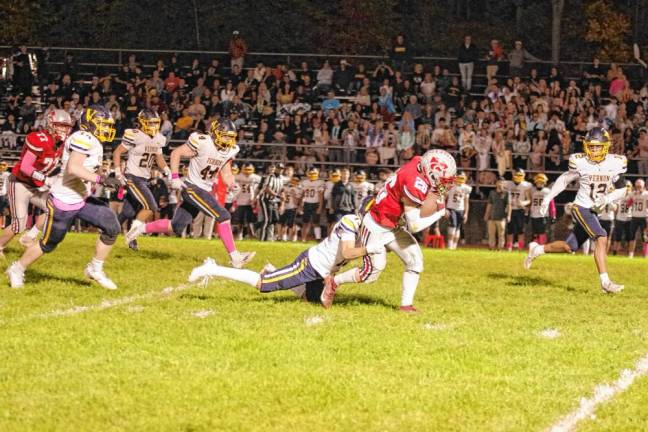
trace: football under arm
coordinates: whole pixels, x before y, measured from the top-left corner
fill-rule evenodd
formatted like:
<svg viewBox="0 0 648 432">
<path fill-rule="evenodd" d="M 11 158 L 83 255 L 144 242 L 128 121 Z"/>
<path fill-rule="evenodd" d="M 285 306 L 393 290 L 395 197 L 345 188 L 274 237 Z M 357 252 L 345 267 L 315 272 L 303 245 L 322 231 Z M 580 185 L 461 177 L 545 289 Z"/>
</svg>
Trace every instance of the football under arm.
<svg viewBox="0 0 648 432">
<path fill-rule="evenodd" d="M 545 202 L 548 202 L 552 200 L 558 195 L 565 190 L 568 185 L 579 177 L 578 173 L 571 171 L 567 171 L 560 175 L 553 185 L 549 193 L 544 199 Z"/>
<path fill-rule="evenodd" d="M 172 173 L 179 173 L 180 160 L 183 158 L 190 158 L 195 155 L 194 150 L 190 148 L 187 144 L 183 144 L 173 150 L 170 156 L 170 161 L 171 169 Z"/>
</svg>

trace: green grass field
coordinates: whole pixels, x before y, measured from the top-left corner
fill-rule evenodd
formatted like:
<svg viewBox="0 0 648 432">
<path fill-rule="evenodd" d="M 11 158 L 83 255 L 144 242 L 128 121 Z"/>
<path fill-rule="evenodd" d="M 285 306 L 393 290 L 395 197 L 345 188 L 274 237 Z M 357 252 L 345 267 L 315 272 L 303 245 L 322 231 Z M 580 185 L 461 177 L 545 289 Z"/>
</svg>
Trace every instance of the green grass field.
<svg viewBox="0 0 648 432">
<path fill-rule="evenodd" d="M 125 249 L 121 238 L 105 271 L 121 288 L 113 293 L 85 282 L 82 269 L 91 255 L 95 235 L 70 235 L 56 252 L 45 257 L 28 271 L 25 289 L 12 291 L 3 279 L 0 297 L 0 431 L 35 430 L 90 431 L 410 431 L 543 431 L 578 406 L 579 398 L 590 396 L 597 384 L 613 381 L 648 351 L 648 262 L 641 259 L 610 258 L 610 276 L 627 286 L 623 294 L 612 296 L 601 294 L 591 257 L 543 256 L 528 273 L 521 268 L 523 255 L 480 251 L 425 251 L 426 268 L 415 301 L 420 313 L 409 315 L 398 312 L 402 265 L 393 255 L 379 283 L 344 287 L 330 311 L 298 301 L 291 292 L 263 295 L 244 285 L 215 280 L 207 287 L 183 285 L 191 269 L 209 255 L 224 263 L 225 255 L 219 241 L 142 238 L 138 254 Z M 648 424 L 648 376 L 608 403 L 600 406 L 594 419 L 579 423 L 578 430 L 645 430 Z M 240 249 L 259 251 L 251 267 L 258 270 L 268 261 L 278 266 L 290 262 L 305 246 L 298 244 L 241 242 Z M 557 329 L 561 336 L 552 339 L 539 336 L 546 329 Z M 16 245 L 6 259 L 13 260 L 20 251 Z"/>
</svg>

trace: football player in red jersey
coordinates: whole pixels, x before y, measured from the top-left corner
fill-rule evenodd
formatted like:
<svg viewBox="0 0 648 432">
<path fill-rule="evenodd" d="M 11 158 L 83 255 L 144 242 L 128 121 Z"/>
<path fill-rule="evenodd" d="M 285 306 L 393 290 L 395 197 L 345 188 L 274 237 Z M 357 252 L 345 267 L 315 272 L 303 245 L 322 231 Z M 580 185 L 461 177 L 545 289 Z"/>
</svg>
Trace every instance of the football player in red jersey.
<svg viewBox="0 0 648 432">
<path fill-rule="evenodd" d="M 47 113 L 45 129 L 29 133 L 25 139 L 25 143 L 19 160 L 13 168 L 8 188 L 9 203 L 12 222 L 10 227 L 5 228 L 0 237 L 0 254 L 8 242 L 18 233 L 23 232 L 26 228 L 28 216 L 28 208 L 30 203 L 46 212 L 46 203 L 48 190 L 54 178 L 50 176 L 58 166 L 62 147 L 57 145 L 66 140 L 70 133 L 74 124 L 70 116 L 65 110 L 55 109 Z M 34 234 L 26 235 L 20 240 L 23 245 L 28 246 L 34 241 L 44 222 L 44 213 L 33 228 Z"/>
<path fill-rule="evenodd" d="M 414 158 L 394 173 L 386 182 L 375 198 L 375 202 L 364 216 L 360 234 L 361 244 L 372 249 L 377 245 L 381 245 L 397 254 L 405 265 L 402 282 L 401 311 L 412 312 L 416 310 L 413 306 L 414 296 L 423 267 L 423 258 L 419 245 L 411 233 L 416 233 L 430 226 L 445 214 L 443 206 L 445 191 L 453 185 L 456 171 L 456 164 L 454 159 L 447 151 L 435 149 Z M 344 283 L 375 282 L 386 266 L 386 252 L 364 257 L 362 266 L 325 279 L 325 287 L 321 297 L 322 305 L 327 308 L 331 306 L 338 286 Z M 403 229 L 399 227 L 400 217 L 404 217 L 406 225 Z"/>
</svg>

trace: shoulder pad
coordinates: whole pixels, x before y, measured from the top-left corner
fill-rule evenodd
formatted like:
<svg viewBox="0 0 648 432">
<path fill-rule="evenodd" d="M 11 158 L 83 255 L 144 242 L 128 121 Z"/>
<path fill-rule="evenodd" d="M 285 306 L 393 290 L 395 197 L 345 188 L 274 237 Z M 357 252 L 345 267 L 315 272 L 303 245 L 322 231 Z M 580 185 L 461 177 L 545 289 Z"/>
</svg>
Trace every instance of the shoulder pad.
<svg viewBox="0 0 648 432">
<path fill-rule="evenodd" d="M 578 161 L 583 159 L 586 155 L 583 153 L 577 153 L 570 155 L 568 164 L 570 170 L 576 170 L 578 166 Z"/>
<path fill-rule="evenodd" d="M 350 214 L 343 216 L 340 221 L 340 226 L 347 231 L 356 233 L 360 224 L 359 222 L 359 218 L 357 216 Z"/>
<path fill-rule="evenodd" d="M 196 132 L 193 132 L 189 137 L 187 141 L 187 145 L 195 151 L 199 151 L 197 150 L 205 143 L 209 142 L 210 137 L 207 135 Z"/>
<path fill-rule="evenodd" d="M 87 132 L 83 131 L 78 131 L 70 136 L 68 140 L 69 146 L 72 150 L 84 152 L 90 151 L 92 148 L 96 139 L 93 135 Z"/>
</svg>

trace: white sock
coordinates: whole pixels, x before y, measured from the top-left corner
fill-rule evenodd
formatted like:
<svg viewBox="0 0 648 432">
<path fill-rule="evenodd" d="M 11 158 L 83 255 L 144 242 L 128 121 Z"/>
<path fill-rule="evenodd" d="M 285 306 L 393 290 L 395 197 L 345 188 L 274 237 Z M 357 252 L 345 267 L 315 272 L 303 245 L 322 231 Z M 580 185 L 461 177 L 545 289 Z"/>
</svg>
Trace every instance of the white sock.
<svg viewBox="0 0 648 432">
<path fill-rule="evenodd" d="M 402 283 L 402 287 L 401 306 L 409 306 L 413 305 L 413 301 L 414 297 L 419 281 L 420 275 L 417 273 L 409 271 L 405 271 L 403 274 Z"/>
<path fill-rule="evenodd" d="M 602 285 L 604 285 L 610 282 L 610 280 L 607 272 L 605 272 L 599 274 L 600 280 Z"/>
<path fill-rule="evenodd" d="M 96 259 L 97 258 L 92 258 L 91 263 L 92 266 L 94 270 L 98 271 L 102 271 L 103 267 L 104 261 Z"/>
<path fill-rule="evenodd" d="M 30 229 L 27 234 L 30 238 L 35 239 L 37 238 L 40 232 L 40 231 L 36 225 L 35 223 Z"/>
<path fill-rule="evenodd" d="M 216 265 L 213 269 L 212 275 L 239 282 L 244 283 L 256 288 L 261 278 L 260 274 L 253 271 L 245 269 L 239 269 L 227 267 L 224 267 Z"/>
<path fill-rule="evenodd" d="M 358 282 L 356 278 L 357 274 L 357 270 L 356 268 L 352 268 L 352 269 L 346 271 L 335 276 L 334 280 L 337 286 L 347 283 L 356 283 Z"/>
<path fill-rule="evenodd" d="M 20 262 L 21 261 L 15 261 L 13 264 L 18 270 L 24 273 L 26 269 L 25 266 L 24 268 Z"/>
<path fill-rule="evenodd" d="M 535 246 L 532 252 L 532 255 L 535 257 L 545 254 L 544 246 L 539 244 Z"/>
<path fill-rule="evenodd" d="M 137 232 L 144 233 L 145 225 L 147 225 L 143 222 L 139 220 L 136 219 L 132 221 L 131 225 L 131 229 L 135 229 Z"/>
<path fill-rule="evenodd" d="M 315 227 L 314 228 L 314 233 L 316 240 L 321 240 L 321 227 L 317 226 Z"/>
</svg>

